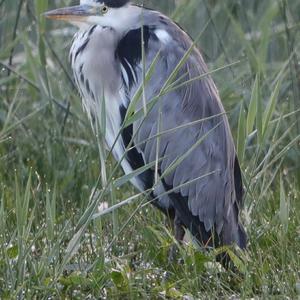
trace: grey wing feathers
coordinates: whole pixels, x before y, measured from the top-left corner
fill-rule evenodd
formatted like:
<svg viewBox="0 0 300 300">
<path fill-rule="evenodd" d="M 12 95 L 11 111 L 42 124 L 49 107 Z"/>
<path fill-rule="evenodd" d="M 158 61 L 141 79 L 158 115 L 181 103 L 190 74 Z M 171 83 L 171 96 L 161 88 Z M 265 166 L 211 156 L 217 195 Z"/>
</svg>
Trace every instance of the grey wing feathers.
<svg viewBox="0 0 300 300">
<path fill-rule="evenodd" d="M 163 96 L 145 118 L 134 124 L 134 131 L 137 132 L 135 142 L 139 146 L 138 150 L 143 154 L 144 160 L 148 163 L 155 160 L 157 156 L 162 159 L 159 164 L 160 175 L 167 173 L 163 180 L 165 184 L 174 188 L 178 187 L 175 191 L 188 199 L 188 207 L 193 216 L 197 216 L 204 225 L 207 232 L 215 226 L 219 234 L 222 230 L 226 214 L 232 214 L 231 208 L 236 200 L 233 170 L 236 155 L 227 119 L 214 84 L 209 75 L 202 79 L 172 91 Z M 160 58 L 156 65 L 155 73 L 147 84 L 145 93 L 148 101 L 158 94 L 168 77 L 191 45 L 191 40 L 171 22 L 167 28 L 161 27 L 168 31 L 173 40 L 166 45 L 153 38 L 149 40 L 148 45 L 147 60 L 152 62 L 156 54 L 160 50 Z M 207 69 L 199 52 L 195 49 L 177 75 L 182 82 L 206 73 Z M 167 172 L 174 162 L 176 167 Z M 161 133 L 158 138 L 148 139 L 158 134 Z M 156 192 L 162 193 L 161 186 Z M 181 126 L 194 122 L 193 125 Z M 205 118 L 210 119 L 202 121 L 197 121 Z M 143 78 L 140 73 L 138 78 Z M 143 108 L 141 103 L 139 108 Z"/>
</svg>

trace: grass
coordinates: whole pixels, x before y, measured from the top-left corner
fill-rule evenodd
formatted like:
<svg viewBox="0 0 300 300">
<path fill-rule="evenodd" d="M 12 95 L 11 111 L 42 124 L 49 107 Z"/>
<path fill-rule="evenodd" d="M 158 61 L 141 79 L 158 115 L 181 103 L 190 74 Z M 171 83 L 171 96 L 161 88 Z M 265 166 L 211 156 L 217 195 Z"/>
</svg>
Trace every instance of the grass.
<svg viewBox="0 0 300 300">
<path fill-rule="evenodd" d="M 241 0 L 209 1 L 205 0 L 173 1 L 150 1 L 151 6 L 162 10 L 176 20 L 195 38 L 201 33 L 199 45 L 217 84 L 232 127 L 242 168 L 246 192 L 243 218 L 249 237 L 249 246 L 241 262 L 233 255 L 239 273 L 221 270 L 215 262 L 216 252 L 201 253 L 191 243 L 180 249 L 181 264 L 169 265 L 167 261 L 168 250 L 174 239 L 165 227 L 163 215 L 145 203 L 144 195 L 138 195 L 109 154 L 99 150 L 97 140 L 81 107 L 80 99 L 74 87 L 67 59 L 73 28 L 65 24 L 46 23 L 40 14 L 50 8 L 69 5 L 72 1 L 12 0 L 0 2 L 0 289 L 0 299 L 81 299 L 85 298 L 130 299 L 212 299 L 229 298 L 296 299 L 300 294 L 300 147 L 300 88 L 299 1 L 285 0 L 246 1 Z"/>
</svg>

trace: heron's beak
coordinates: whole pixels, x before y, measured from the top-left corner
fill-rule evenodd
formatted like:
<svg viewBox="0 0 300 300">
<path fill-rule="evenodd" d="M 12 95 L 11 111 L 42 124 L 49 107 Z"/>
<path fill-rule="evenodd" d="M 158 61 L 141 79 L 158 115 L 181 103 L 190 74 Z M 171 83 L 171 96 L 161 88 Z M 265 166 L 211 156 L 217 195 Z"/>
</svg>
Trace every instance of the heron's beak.
<svg viewBox="0 0 300 300">
<path fill-rule="evenodd" d="M 79 5 L 77 6 L 67 7 L 53 10 L 48 12 L 44 13 L 44 16 L 48 18 L 53 19 L 68 21 L 83 21 L 87 17 L 95 14 L 95 7 L 88 5 Z"/>
</svg>

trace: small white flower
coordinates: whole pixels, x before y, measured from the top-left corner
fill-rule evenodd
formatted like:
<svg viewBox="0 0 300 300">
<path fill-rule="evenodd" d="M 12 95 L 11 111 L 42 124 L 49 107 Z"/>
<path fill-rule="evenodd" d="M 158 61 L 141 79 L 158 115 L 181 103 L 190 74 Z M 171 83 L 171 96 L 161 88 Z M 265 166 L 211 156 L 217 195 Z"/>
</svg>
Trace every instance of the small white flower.
<svg viewBox="0 0 300 300">
<path fill-rule="evenodd" d="M 98 207 L 98 211 L 99 213 L 104 211 L 104 210 L 108 209 L 109 206 L 107 202 L 101 202 Z"/>
</svg>

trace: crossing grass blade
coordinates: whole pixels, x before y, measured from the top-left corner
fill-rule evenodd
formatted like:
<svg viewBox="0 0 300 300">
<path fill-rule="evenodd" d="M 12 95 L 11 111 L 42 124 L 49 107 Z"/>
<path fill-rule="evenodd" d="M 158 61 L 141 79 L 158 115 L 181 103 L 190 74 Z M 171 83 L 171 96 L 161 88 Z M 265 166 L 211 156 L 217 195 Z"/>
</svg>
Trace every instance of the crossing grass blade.
<svg viewBox="0 0 300 300">
<path fill-rule="evenodd" d="M 279 79 L 275 85 L 274 89 L 271 95 L 264 113 L 263 115 L 262 134 L 263 138 L 266 134 L 269 126 L 274 113 L 280 90 L 281 84 L 281 80 Z"/>
</svg>

